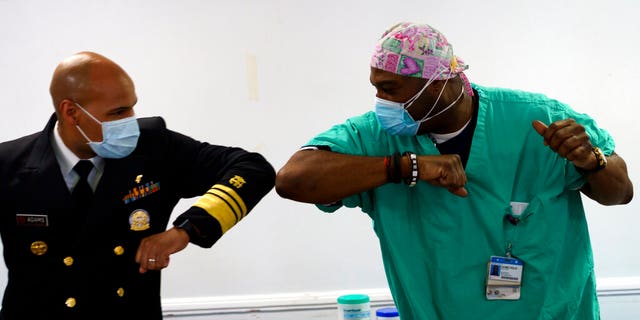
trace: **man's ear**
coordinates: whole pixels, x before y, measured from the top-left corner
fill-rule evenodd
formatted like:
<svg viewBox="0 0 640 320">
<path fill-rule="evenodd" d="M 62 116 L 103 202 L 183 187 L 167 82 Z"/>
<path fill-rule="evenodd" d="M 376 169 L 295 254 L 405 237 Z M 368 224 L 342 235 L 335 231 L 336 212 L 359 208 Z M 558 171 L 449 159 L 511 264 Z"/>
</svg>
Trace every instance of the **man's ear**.
<svg viewBox="0 0 640 320">
<path fill-rule="evenodd" d="M 58 120 L 62 123 L 66 123 L 76 126 L 78 123 L 78 108 L 75 103 L 67 99 L 65 99 L 60 102 L 58 109 L 59 110 L 58 115 Z"/>
</svg>

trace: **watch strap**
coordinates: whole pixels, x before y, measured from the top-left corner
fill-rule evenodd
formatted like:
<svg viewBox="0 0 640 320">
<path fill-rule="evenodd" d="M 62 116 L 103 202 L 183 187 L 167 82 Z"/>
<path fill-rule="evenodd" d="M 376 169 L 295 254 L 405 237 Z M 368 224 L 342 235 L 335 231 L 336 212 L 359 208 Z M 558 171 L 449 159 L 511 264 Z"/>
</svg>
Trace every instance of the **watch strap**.
<svg viewBox="0 0 640 320">
<path fill-rule="evenodd" d="M 607 160 L 605 155 L 602 150 L 598 147 L 592 147 L 592 151 L 595 156 L 596 160 L 596 167 L 590 170 L 586 170 L 582 169 L 576 167 L 579 173 L 583 174 L 592 173 L 599 171 L 603 169 L 607 166 Z"/>
</svg>

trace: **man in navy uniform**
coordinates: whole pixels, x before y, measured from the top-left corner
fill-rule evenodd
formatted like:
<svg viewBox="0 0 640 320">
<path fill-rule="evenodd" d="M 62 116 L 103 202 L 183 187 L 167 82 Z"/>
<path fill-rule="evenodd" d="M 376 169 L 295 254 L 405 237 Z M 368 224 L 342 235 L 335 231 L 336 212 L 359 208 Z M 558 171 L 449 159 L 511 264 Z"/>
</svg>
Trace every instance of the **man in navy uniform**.
<svg viewBox="0 0 640 320">
<path fill-rule="evenodd" d="M 161 319 L 160 270 L 168 266 L 170 255 L 184 249 L 190 242 L 202 247 L 210 247 L 228 230 L 243 218 L 274 185 L 274 169 L 261 155 L 238 148 L 207 144 L 168 129 L 160 117 L 136 119 L 133 108 L 137 101 L 133 81 L 121 67 L 104 56 L 91 52 L 80 52 L 62 61 L 54 72 L 50 88 L 55 111 L 43 131 L 0 144 L 0 229 L 9 277 L 0 314 L 0 319 Z M 167 229 L 171 212 L 179 199 L 200 196 L 200 198 L 174 221 L 172 228 Z"/>
</svg>

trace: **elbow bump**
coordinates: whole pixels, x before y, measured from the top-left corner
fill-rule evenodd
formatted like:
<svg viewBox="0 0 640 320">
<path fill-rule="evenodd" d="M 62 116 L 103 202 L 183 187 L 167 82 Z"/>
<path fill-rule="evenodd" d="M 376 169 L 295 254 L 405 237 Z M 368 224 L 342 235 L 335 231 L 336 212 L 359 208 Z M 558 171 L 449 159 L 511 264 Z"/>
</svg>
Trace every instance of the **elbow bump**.
<svg viewBox="0 0 640 320">
<path fill-rule="evenodd" d="M 296 191 L 295 183 L 295 179 L 291 178 L 289 174 L 285 170 L 281 170 L 276 174 L 275 183 L 275 189 L 277 194 L 282 198 L 291 199 L 295 197 L 295 189 Z"/>
<path fill-rule="evenodd" d="M 627 193 L 627 194 L 624 200 L 623 200 L 622 204 L 626 204 L 630 203 L 633 198 L 634 195 L 633 188 L 632 186 Z"/>
</svg>

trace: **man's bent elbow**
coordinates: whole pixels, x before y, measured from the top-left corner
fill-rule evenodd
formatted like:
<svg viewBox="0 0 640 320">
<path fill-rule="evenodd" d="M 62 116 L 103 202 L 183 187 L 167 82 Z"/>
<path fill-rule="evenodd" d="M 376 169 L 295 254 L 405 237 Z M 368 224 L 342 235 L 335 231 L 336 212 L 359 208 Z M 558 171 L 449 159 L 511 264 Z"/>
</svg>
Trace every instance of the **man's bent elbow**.
<svg viewBox="0 0 640 320">
<path fill-rule="evenodd" d="M 634 195 L 633 186 L 630 182 L 629 184 L 629 186 L 627 189 L 626 195 L 623 200 L 620 204 L 626 204 L 630 203 L 633 198 Z"/>
<path fill-rule="evenodd" d="M 621 205 L 630 203 L 634 196 L 633 185 L 630 179 L 627 178 L 621 193 L 622 193 L 621 197 L 620 197 L 618 202 L 614 204 L 619 204 Z"/>
<path fill-rule="evenodd" d="M 625 189 L 617 193 L 613 193 L 606 196 L 602 196 L 598 197 L 593 195 L 588 196 L 602 205 L 608 206 L 619 205 L 624 205 L 629 203 L 632 201 L 634 194 L 633 187 L 630 183 Z"/>
<path fill-rule="evenodd" d="M 301 191 L 300 178 L 293 174 L 288 170 L 286 168 L 282 168 L 277 172 L 275 182 L 275 189 L 278 195 L 283 198 L 294 200 L 299 200 Z"/>
</svg>

